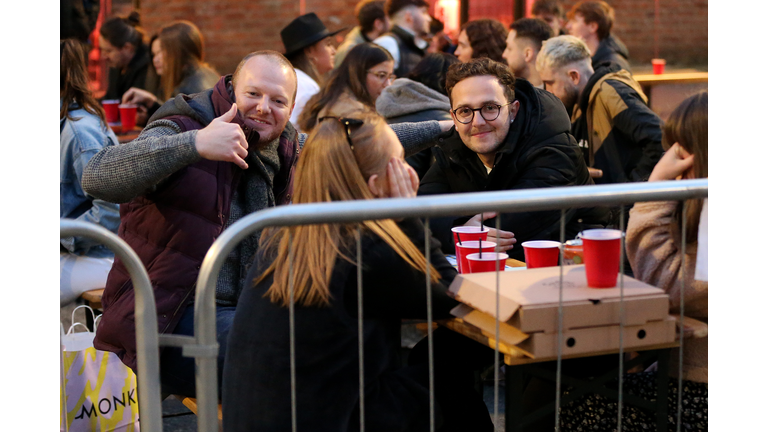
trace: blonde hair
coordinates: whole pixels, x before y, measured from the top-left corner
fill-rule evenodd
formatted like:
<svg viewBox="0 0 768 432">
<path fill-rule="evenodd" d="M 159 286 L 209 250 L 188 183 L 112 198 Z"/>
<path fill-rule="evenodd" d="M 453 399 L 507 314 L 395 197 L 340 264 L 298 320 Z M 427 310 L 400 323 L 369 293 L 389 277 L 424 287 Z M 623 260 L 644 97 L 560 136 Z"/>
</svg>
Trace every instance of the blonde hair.
<svg viewBox="0 0 768 432">
<path fill-rule="evenodd" d="M 544 41 L 536 59 L 536 69 L 541 72 L 547 68 L 553 71 L 575 63 L 579 65 L 581 70 L 591 65 L 591 55 L 585 42 L 574 36 L 566 35 L 551 38 Z"/>
<path fill-rule="evenodd" d="M 297 166 L 294 190 L 294 203 L 326 202 L 375 199 L 366 182 L 370 175 L 382 173 L 388 161 L 386 146 L 381 145 L 382 129 L 388 127 L 380 115 L 360 111 L 349 116 L 363 121 L 362 126 L 352 126 L 350 136 L 354 146 L 354 151 L 347 142 L 345 126 L 333 119 L 324 120 L 315 127 L 307 140 Z M 327 306 L 330 302 L 330 283 L 337 257 L 355 263 L 343 251 L 350 250 L 356 235 L 356 224 L 317 224 L 273 229 L 265 232 L 260 241 L 260 252 L 274 258 L 268 268 L 252 282 L 254 286 L 273 274 L 273 282 L 265 294 L 273 302 L 287 307 L 290 303 L 290 281 L 294 282 L 294 303 L 306 306 Z M 411 266 L 422 271 L 430 264 L 431 281 L 438 283 L 439 275 L 420 251 L 392 219 L 360 222 L 361 230 L 380 238 Z M 294 249 L 293 272 L 289 272 L 290 248 Z"/>
</svg>

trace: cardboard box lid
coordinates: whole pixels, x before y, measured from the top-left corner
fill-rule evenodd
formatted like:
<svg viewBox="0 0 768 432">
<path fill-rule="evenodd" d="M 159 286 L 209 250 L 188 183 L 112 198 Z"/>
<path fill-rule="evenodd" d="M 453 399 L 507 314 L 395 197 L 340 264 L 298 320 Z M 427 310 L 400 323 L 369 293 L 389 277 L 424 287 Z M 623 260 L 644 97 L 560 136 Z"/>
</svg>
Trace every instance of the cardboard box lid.
<svg viewBox="0 0 768 432">
<path fill-rule="evenodd" d="M 548 267 L 521 271 L 499 273 L 499 320 L 506 322 L 522 307 L 538 305 L 558 305 L 560 293 L 560 267 Z M 449 288 L 459 301 L 496 317 L 496 283 L 497 275 L 494 271 L 485 273 L 461 274 L 456 277 Z M 617 287 L 604 289 L 589 288 L 587 285 L 584 265 L 573 265 L 563 267 L 563 303 L 620 298 L 621 292 L 617 282 Z M 626 300 L 652 295 L 665 294 L 662 290 L 624 275 L 624 296 Z"/>
</svg>

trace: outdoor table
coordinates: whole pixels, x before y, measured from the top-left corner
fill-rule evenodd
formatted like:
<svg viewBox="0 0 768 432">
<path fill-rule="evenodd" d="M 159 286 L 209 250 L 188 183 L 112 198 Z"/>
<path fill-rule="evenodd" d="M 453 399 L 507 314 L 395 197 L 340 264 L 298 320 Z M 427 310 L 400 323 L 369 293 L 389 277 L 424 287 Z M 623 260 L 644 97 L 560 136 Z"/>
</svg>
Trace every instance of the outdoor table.
<svg viewBox="0 0 768 432">
<path fill-rule="evenodd" d="M 525 355 L 521 349 L 499 342 L 499 352 L 504 355 L 505 373 L 505 430 L 509 432 L 514 431 L 522 431 L 523 427 L 544 416 L 553 414 L 555 407 L 555 401 L 545 405 L 526 415 L 523 411 L 523 395 L 528 378 L 533 377 L 552 382 L 556 382 L 556 373 L 551 365 L 558 357 L 532 358 Z M 669 357 L 671 349 L 679 347 L 679 341 L 672 343 L 634 347 L 623 352 L 638 352 L 637 356 L 622 363 L 624 373 L 640 365 L 655 361 L 658 365 L 657 392 L 657 400 L 653 402 L 631 394 L 623 393 L 624 402 L 647 410 L 655 414 L 657 430 L 666 432 L 668 420 L 667 411 L 667 398 L 669 378 Z M 618 360 L 616 366 L 609 368 L 599 375 L 588 379 L 561 374 L 562 388 L 571 387 L 570 394 L 561 396 L 561 406 L 575 400 L 584 395 L 597 394 L 616 400 L 618 399 L 618 390 L 605 386 L 618 377 Z M 496 345 L 494 336 L 458 318 L 437 321 L 438 324 L 486 345 L 494 350 Z M 685 337 L 702 337 L 707 335 L 707 324 L 686 317 Z M 619 349 L 606 351 L 592 352 L 573 355 L 563 355 L 562 360 L 618 354 Z M 512 267 L 523 267 L 524 263 L 510 258 L 506 264 Z"/>
</svg>

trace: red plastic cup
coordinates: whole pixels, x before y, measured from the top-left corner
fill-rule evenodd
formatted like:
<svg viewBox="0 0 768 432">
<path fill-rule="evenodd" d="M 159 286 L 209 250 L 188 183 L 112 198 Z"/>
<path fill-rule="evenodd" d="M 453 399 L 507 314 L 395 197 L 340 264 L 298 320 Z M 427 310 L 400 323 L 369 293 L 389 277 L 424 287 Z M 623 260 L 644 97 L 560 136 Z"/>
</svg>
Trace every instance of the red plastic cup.
<svg viewBox="0 0 768 432">
<path fill-rule="evenodd" d="M 654 74 L 663 74 L 664 72 L 666 61 L 663 59 L 652 59 L 653 71 Z"/>
<path fill-rule="evenodd" d="M 490 252 L 490 253 L 483 252 L 482 256 L 478 253 L 473 253 L 466 256 L 469 265 L 469 269 L 468 273 L 495 272 L 497 267 L 497 261 L 499 271 L 504 271 L 507 259 L 510 257 L 505 253 Z"/>
<path fill-rule="evenodd" d="M 462 241 L 461 245 L 458 243 L 455 245 L 456 249 L 456 255 L 459 273 L 469 273 L 469 265 L 466 256 L 479 251 L 480 242 L 478 239 L 473 241 Z M 482 241 L 482 249 L 484 256 L 486 252 L 490 253 L 494 252 L 496 246 L 496 242 Z"/>
<path fill-rule="evenodd" d="M 476 240 L 486 241 L 490 227 L 484 226 L 481 228 L 477 226 L 458 226 L 451 229 L 453 233 L 454 243 L 457 243 L 467 241 L 478 241 Z"/>
<path fill-rule="evenodd" d="M 121 121 L 121 128 L 123 133 L 130 132 L 136 126 L 137 106 L 130 104 L 119 104 L 119 109 Z"/>
<path fill-rule="evenodd" d="M 522 246 L 524 250 L 526 266 L 528 268 L 537 268 L 554 266 L 558 266 L 559 258 L 560 242 L 544 240 L 532 241 L 523 242 Z"/>
<path fill-rule="evenodd" d="M 108 123 L 115 123 L 119 121 L 119 112 L 118 108 L 120 104 L 121 100 L 103 100 L 102 105 L 105 111 L 106 118 Z"/>
<path fill-rule="evenodd" d="M 621 247 L 621 240 L 622 232 L 618 230 L 606 229 L 595 229 L 582 231 L 581 238 L 583 242 L 584 256 L 587 284 L 590 288 L 611 288 L 616 286 L 620 263 Z"/>
</svg>

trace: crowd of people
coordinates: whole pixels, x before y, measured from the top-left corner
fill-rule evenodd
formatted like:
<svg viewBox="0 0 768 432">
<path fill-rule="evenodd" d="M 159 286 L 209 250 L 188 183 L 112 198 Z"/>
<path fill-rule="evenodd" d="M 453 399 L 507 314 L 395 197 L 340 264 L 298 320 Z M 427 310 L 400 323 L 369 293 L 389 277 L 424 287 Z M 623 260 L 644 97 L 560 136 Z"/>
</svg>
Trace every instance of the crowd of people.
<svg viewBox="0 0 768 432">
<path fill-rule="evenodd" d="M 425 0 L 361 0 L 354 11 L 358 23 L 336 48 L 334 35 L 314 12 L 297 17 L 280 31 L 283 49 L 254 51 L 243 58 L 232 74 L 222 75 L 205 62 L 204 33 L 191 21 L 173 21 L 147 39 L 137 12 L 103 22 L 98 45 L 109 69 L 109 83 L 103 98 L 138 105 L 141 132 L 137 139 L 121 145 L 106 121 L 104 109 L 89 88 L 85 47 L 75 38 L 61 40 L 61 217 L 90 221 L 117 233 L 140 256 L 154 287 L 160 333 L 192 336 L 195 285 L 205 254 L 221 232 L 248 214 L 279 205 L 494 191 L 707 177 L 707 91 L 688 97 L 665 123 L 648 105 L 648 99 L 631 74 L 627 47 L 611 32 L 616 13 L 605 1 L 584 0 L 566 13 L 556 0 L 536 0 L 530 18 L 520 18 L 507 27 L 493 18 L 468 21 L 453 39 L 430 13 Z M 457 301 L 446 290 L 457 273 L 445 257 L 455 253 L 451 227 L 491 225 L 489 239 L 512 258 L 523 260 L 522 241 L 560 239 L 560 210 L 506 214 L 465 214 L 431 219 L 429 233 L 418 219 L 367 221 L 359 226 L 315 225 L 267 230 L 246 238 L 226 258 L 216 284 L 219 397 L 223 406 L 225 431 L 287 430 L 291 425 L 288 319 L 289 286 L 293 286 L 296 318 L 298 423 L 312 430 L 353 430 L 359 426 L 357 353 L 358 275 L 354 259 L 357 242 L 363 243 L 364 322 L 366 430 L 420 431 L 429 429 L 427 343 L 417 343 L 405 363 L 400 357 L 400 321 L 426 318 L 426 274 L 430 274 L 433 319 L 448 318 Z M 569 209 L 564 214 L 568 239 L 589 228 L 619 227 L 619 217 L 627 217 L 627 258 L 635 277 L 670 292 L 672 312 L 679 308 L 681 256 L 690 268 L 695 261 L 697 228 L 703 202 L 693 201 L 685 214 L 677 203 L 641 203 L 624 213 L 604 207 Z M 133 288 L 126 266 L 105 248 L 79 238 L 61 240 L 61 305 L 71 303 L 84 291 L 104 287 L 104 312 L 94 342 L 95 348 L 116 353 L 126 365 L 137 370 Z M 474 372 L 493 364 L 493 350 L 441 328 L 434 333 L 437 431 L 494 430 L 488 411 L 474 388 Z M 683 417 L 684 428 L 706 429 L 707 347 L 705 339 L 686 352 L 684 400 L 696 401 Z M 195 363 L 178 348 L 165 347 L 160 354 L 162 392 L 195 397 Z M 587 411 L 564 405 L 561 418 L 564 430 L 580 430 L 588 424 L 615 422 L 615 404 L 585 395 Z M 707 282 L 694 281 L 689 267 L 684 295 L 691 316 L 707 321 Z M 641 395 L 655 379 L 650 371 L 627 378 Z M 624 430 L 643 430 L 654 418 L 637 414 Z M 688 250 L 681 249 L 680 228 L 686 219 Z M 430 255 L 425 258 L 421 244 L 432 235 Z M 601 178 L 590 175 L 590 167 L 602 171 Z"/>
</svg>

